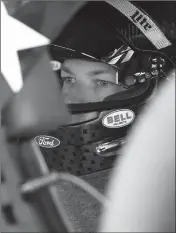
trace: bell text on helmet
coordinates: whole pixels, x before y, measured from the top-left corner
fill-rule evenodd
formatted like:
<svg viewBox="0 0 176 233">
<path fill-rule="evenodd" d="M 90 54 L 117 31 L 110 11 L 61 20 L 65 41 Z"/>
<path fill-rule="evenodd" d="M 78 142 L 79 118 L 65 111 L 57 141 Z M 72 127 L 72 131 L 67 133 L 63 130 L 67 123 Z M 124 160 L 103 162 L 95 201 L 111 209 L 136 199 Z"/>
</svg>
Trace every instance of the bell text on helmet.
<svg viewBox="0 0 176 233">
<path fill-rule="evenodd" d="M 110 113 L 104 117 L 102 122 L 105 127 L 110 128 L 118 128 L 126 126 L 132 123 L 135 117 L 135 115 L 133 111 L 126 109 L 118 110 Z"/>
</svg>

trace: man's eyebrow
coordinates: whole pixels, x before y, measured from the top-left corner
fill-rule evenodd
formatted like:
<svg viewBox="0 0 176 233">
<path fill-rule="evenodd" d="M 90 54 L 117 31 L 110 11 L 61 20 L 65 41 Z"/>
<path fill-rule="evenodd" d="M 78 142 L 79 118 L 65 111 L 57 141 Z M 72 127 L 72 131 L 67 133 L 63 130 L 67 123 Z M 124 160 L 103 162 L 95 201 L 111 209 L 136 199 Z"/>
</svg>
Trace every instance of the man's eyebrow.
<svg viewBox="0 0 176 233">
<path fill-rule="evenodd" d="M 89 75 L 98 75 L 102 74 L 109 73 L 108 69 L 96 69 L 98 70 L 93 70 L 88 72 Z"/>
</svg>

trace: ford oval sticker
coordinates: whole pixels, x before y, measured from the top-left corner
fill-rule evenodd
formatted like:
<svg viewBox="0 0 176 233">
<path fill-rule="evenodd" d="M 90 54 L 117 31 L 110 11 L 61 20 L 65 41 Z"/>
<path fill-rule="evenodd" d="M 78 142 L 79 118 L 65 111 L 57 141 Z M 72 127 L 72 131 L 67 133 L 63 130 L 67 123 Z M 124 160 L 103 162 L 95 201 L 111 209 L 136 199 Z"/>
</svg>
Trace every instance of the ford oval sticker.
<svg viewBox="0 0 176 233">
<path fill-rule="evenodd" d="M 52 148 L 56 147 L 60 145 L 60 140 L 56 138 L 51 136 L 41 135 L 42 136 L 37 136 L 35 137 L 35 141 L 39 146 L 47 148 Z"/>
</svg>

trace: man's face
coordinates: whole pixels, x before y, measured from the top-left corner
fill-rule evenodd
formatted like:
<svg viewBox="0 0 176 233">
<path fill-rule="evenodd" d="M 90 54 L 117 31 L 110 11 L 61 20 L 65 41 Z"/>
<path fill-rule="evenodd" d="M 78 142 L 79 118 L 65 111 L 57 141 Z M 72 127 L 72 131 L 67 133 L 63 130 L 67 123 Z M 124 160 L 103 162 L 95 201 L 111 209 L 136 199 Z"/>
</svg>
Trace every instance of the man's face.
<svg viewBox="0 0 176 233">
<path fill-rule="evenodd" d="M 104 100 L 104 98 L 115 93 L 118 93 L 124 89 L 116 84 L 116 78 L 117 78 L 115 69 L 109 65 L 101 62 L 94 62 L 77 59 L 69 59 L 65 60 L 61 67 L 61 77 L 63 81 L 63 86 L 62 91 L 64 99 L 67 104 L 76 103 L 99 102 Z"/>
</svg>

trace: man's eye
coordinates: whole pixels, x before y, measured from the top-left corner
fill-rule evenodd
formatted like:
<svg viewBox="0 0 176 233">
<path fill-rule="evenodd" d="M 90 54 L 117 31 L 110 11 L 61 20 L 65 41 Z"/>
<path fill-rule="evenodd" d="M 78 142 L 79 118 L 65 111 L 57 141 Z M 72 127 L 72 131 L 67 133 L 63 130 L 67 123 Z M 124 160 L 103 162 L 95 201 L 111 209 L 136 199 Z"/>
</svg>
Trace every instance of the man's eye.
<svg viewBox="0 0 176 233">
<path fill-rule="evenodd" d="M 75 83 L 75 78 L 71 77 L 62 77 L 62 80 L 67 83 L 70 84 Z"/>
<path fill-rule="evenodd" d="M 101 80 L 96 80 L 96 85 L 104 87 L 106 87 L 112 84 L 110 83 L 112 82 Z"/>
</svg>

